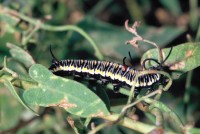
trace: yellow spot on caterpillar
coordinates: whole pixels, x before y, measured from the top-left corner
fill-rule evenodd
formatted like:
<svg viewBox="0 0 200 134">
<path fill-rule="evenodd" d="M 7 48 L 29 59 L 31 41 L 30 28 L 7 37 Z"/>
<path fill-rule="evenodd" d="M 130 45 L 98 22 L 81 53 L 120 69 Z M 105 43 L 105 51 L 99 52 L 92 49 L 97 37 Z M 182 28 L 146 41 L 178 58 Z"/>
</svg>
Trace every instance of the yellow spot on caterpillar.
<svg viewBox="0 0 200 134">
<path fill-rule="evenodd" d="M 130 81 L 127 79 L 125 79 L 125 82 L 130 85 Z"/>
<path fill-rule="evenodd" d="M 129 81 L 127 78 L 126 83 L 129 85 L 131 85 L 130 79 Z"/>
<path fill-rule="evenodd" d="M 131 70 L 131 71 L 132 76 L 135 72 L 134 70 Z"/>
<path fill-rule="evenodd" d="M 61 65 L 60 67 L 59 65 L 59 70 L 63 70 Z"/>
<path fill-rule="evenodd" d="M 105 76 L 105 72 L 101 71 L 100 72 L 99 74 L 102 76 Z"/>
<path fill-rule="evenodd" d="M 63 69 L 64 70 L 68 71 L 68 66 L 64 66 Z"/>
<path fill-rule="evenodd" d="M 91 74 L 94 74 L 94 69 L 92 69 L 91 72 Z"/>
<path fill-rule="evenodd" d="M 100 74 L 101 73 L 99 69 L 95 71 L 95 74 Z"/>
<path fill-rule="evenodd" d="M 111 72 L 107 72 L 106 75 L 107 77 L 111 77 L 111 79 L 113 74 Z"/>
<path fill-rule="evenodd" d="M 115 80 L 114 79 L 114 74 L 111 73 L 110 75 L 111 79 Z"/>
<path fill-rule="evenodd" d="M 82 72 L 87 72 L 87 68 L 82 68 Z"/>
<path fill-rule="evenodd" d="M 146 84 L 150 86 L 152 83 L 153 82 L 149 82 Z"/>
<path fill-rule="evenodd" d="M 122 77 L 121 80 L 122 81 L 124 82 L 126 79 L 125 77 Z"/>
<path fill-rule="evenodd" d="M 77 73 L 78 72 L 81 72 L 81 68 L 76 68 Z"/>
<path fill-rule="evenodd" d="M 69 66 L 69 71 L 75 70 L 75 67 L 73 66 Z"/>
<path fill-rule="evenodd" d="M 90 74 L 94 74 L 94 70 L 88 70 L 89 75 Z"/>
<path fill-rule="evenodd" d="M 143 86 L 143 82 L 140 82 L 140 86 Z"/>
<path fill-rule="evenodd" d="M 121 78 L 122 77 L 118 74 L 116 74 L 115 77 L 115 79 L 120 80 Z"/>
</svg>

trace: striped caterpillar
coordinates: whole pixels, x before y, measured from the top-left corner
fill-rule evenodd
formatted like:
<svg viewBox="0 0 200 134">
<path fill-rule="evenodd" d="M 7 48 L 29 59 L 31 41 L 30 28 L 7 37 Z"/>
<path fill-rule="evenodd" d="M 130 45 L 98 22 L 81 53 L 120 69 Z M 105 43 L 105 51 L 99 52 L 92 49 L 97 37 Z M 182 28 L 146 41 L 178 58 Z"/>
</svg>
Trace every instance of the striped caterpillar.
<svg viewBox="0 0 200 134">
<path fill-rule="evenodd" d="M 53 58 L 54 59 L 52 64 L 49 68 L 50 71 L 56 75 L 61 76 L 66 76 L 83 77 L 90 80 L 96 80 L 101 82 L 104 84 L 108 83 L 112 83 L 114 91 L 118 91 L 120 87 L 126 87 L 131 88 L 134 80 L 136 76 L 141 70 L 136 70 L 131 66 L 124 65 L 120 65 L 120 64 L 107 61 L 87 60 L 71 60 L 73 59 L 62 60 L 58 61 L 53 54 L 50 47 L 50 51 Z M 146 88 L 151 91 L 153 91 L 153 86 L 156 84 L 162 84 L 162 75 L 156 73 L 154 74 L 148 74 L 140 76 L 136 82 L 134 93 L 134 97 L 138 97 L 137 96 L 142 88 Z M 155 61 L 155 62 L 160 65 L 157 67 L 153 67 L 152 69 L 157 70 L 161 68 L 162 67 L 161 65 L 165 62 L 169 55 L 165 59 L 162 63 L 158 63 L 155 59 L 150 59 L 152 58 L 146 59 L 143 63 L 145 69 L 145 62 L 151 60 Z"/>
</svg>

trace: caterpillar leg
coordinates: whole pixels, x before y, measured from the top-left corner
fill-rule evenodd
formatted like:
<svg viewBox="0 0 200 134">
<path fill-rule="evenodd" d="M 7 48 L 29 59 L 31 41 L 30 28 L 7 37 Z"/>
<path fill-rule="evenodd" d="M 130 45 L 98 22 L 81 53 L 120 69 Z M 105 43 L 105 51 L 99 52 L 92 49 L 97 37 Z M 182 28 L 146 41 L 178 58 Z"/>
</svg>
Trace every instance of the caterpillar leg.
<svg viewBox="0 0 200 134">
<path fill-rule="evenodd" d="M 120 84 L 113 84 L 113 91 L 116 93 L 118 93 L 121 86 Z"/>
<path fill-rule="evenodd" d="M 101 79 L 100 82 L 101 84 L 106 85 L 109 83 L 109 80 L 105 79 Z"/>
<path fill-rule="evenodd" d="M 135 88 L 134 93 L 134 98 L 136 99 L 139 94 L 141 90 L 141 88 Z"/>
<path fill-rule="evenodd" d="M 73 75 L 75 77 L 82 77 L 82 75 L 80 73 L 76 72 L 74 72 Z"/>
<path fill-rule="evenodd" d="M 96 80 L 89 80 L 88 83 L 89 81 L 88 88 L 93 89 L 95 86 L 96 88 L 97 82 Z"/>
<path fill-rule="evenodd" d="M 75 76 L 74 75 L 73 80 L 80 82 L 82 81 L 82 77 L 77 77 Z"/>
</svg>

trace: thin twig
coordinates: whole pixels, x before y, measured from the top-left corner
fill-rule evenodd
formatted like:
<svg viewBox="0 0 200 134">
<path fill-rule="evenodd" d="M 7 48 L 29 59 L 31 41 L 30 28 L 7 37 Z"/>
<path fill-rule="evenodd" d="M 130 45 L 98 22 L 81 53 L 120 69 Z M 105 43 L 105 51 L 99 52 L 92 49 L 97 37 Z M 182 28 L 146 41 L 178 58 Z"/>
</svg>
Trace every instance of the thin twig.
<svg viewBox="0 0 200 134">
<path fill-rule="evenodd" d="M 150 98 L 150 97 L 155 95 L 156 94 L 161 94 L 162 92 L 163 91 L 159 89 L 157 90 L 153 91 L 155 92 L 150 93 L 147 95 L 140 98 L 133 103 L 130 104 L 125 106 L 122 110 L 121 113 L 124 113 L 124 111 L 128 111 L 126 110 L 132 107 L 138 103 L 146 99 L 146 98 Z"/>
<path fill-rule="evenodd" d="M 156 120 L 156 126 L 161 127 L 163 127 L 164 123 L 163 125 L 163 116 L 161 111 L 160 110 L 160 109 L 153 107 L 155 108 L 150 109 L 150 111 L 154 116 L 155 114 Z"/>
<path fill-rule="evenodd" d="M 17 73 L 13 71 L 8 68 L 7 67 L 7 59 L 5 55 L 3 63 L 3 68 L 1 70 L 9 73 L 13 76 L 11 77 L 17 78 L 18 76 L 18 74 Z"/>
<path fill-rule="evenodd" d="M 74 134 L 79 134 L 78 130 L 75 126 L 74 124 L 74 120 L 70 117 L 68 117 L 67 120 L 70 125 L 74 131 L 76 133 Z"/>
<path fill-rule="evenodd" d="M 39 30 L 40 27 L 42 23 L 40 23 L 42 22 L 38 20 L 35 26 L 31 32 L 26 36 L 22 39 L 22 45 L 26 45 L 28 41 L 33 35 L 37 30 Z"/>
<path fill-rule="evenodd" d="M 149 44 L 152 45 L 157 48 L 159 56 L 158 59 L 160 63 L 163 61 L 163 57 L 161 51 L 161 49 L 159 47 L 156 43 L 149 40 L 147 40 L 143 38 L 138 34 L 137 29 L 140 25 L 142 23 L 139 21 L 135 21 L 132 27 L 129 27 L 128 24 L 128 20 L 125 21 L 125 26 L 126 30 L 133 34 L 134 35 L 135 35 L 132 40 L 126 41 L 126 44 L 130 44 L 137 48 L 138 48 L 138 41 L 141 41 Z"/>
<path fill-rule="evenodd" d="M 88 134 L 96 134 L 97 132 L 105 127 L 106 127 L 112 124 L 112 122 L 107 122 L 103 123 L 92 129 Z"/>
</svg>

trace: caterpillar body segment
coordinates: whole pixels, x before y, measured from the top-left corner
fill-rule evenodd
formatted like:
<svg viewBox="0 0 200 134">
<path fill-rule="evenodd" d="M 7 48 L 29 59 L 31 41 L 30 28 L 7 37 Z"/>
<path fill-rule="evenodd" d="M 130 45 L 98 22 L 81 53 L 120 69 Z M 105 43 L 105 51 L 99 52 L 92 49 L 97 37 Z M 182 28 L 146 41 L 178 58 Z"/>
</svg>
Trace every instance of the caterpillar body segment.
<svg viewBox="0 0 200 134">
<path fill-rule="evenodd" d="M 67 59 L 69 60 L 54 61 L 52 65 L 50 66 L 49 70 L 53 73 L 60 76 L 66 76 L 70 75 L 76 77 L 83 77 L 87 79 L 99 80 L 103 83 L 107 83 L 109 82 L 113 84 L 114 88 L 115 91 L 119 90 L 120 87 L 127 87 L 131 88 L 134 80 L 136 76 L 140 71 L 141 70 L 136 70 L 129 66 L 120 65 L 120 64 L 107 61 L 86 60 L 71 60 Z M 141 88 L 151 88 L 152 90 L 152 86 L 157 83 L 161 83 L 160 82 L 161 77 L 160 74 L 149 74 L 140 76 L 136 81 L 135 90 L 135 96 L 133 97 L 136 97 L 138 93 L 139 93 Z"/>
</svg>

